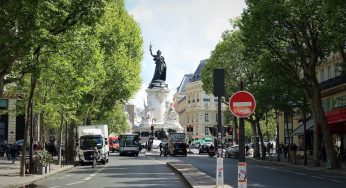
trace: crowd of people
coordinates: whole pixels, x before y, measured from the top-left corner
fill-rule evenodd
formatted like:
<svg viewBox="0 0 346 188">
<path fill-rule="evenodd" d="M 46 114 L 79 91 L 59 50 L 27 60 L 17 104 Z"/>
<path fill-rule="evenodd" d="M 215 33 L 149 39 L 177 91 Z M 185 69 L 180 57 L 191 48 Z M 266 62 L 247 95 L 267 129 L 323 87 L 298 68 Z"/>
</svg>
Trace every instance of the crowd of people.
<svg viewBox="0 0 346 188">
<path fill-rule="evenodd" d="M 277 148 L 278 160 L 280 161 L 283 154 L 284 159 L 288 159 L 288 161 L 293 162 L 291 163 L 297 164 L 297 152 L 298 148 L 296 144 L 295 143 L 288 145 L 289 144 L 285 144 L 281 143 Z"/>
</svg>

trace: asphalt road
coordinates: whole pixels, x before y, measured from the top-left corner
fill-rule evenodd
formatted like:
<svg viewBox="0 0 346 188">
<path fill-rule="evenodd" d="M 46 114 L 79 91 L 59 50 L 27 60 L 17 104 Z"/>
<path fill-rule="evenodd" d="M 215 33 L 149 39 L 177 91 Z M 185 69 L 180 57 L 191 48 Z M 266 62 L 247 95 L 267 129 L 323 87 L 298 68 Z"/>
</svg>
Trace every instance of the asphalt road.
<svg viewBox="0 0 346 188">
<path fill-rule="evenodd" d="M 163 188 L 161 187 L 170 188 L 186 187 L 182 180 L 167 167 L 165 163 L 150 157 L 147 157 L 142 154 L 138 157 L 121 157 L 116 153 L 111 155 L 108 165 L 98 165 L 96 169 L 94 169 L 90 166 L 78 166 L 68 171 L 57 174 L 46 179 L 41 180 L 34 183 L 29 187 L 48 188 L 93 188 L 97 187 L 112 188 L 110 187 L 125 188 L 139 187 L 144 188 Z"/>
<path fill-rule="evenodd" d="M 247 185 L 248 187 L 285 188 L 305 188 L 309 187 L 314 188 L 324 188 L 328 187 L 333 188 L 346 188 L 346 177 L 341 174 L 336 174 L 324 171 L 314 171 L 292 166 L 287 166 L 277 165 L 266 162 L 247 160 L 247 170 L 248 180 Z M 180 157 L 179 159 L 193 165 L 202 171 L 215 178 L 216 164 L 216 157 L 211 158 L 206 155 L 192 155 L 194 156 Z M 237 188 L 238 160 L 233 158 L 224 158 L 224 183 L 230 185 Z"/>
</svg>

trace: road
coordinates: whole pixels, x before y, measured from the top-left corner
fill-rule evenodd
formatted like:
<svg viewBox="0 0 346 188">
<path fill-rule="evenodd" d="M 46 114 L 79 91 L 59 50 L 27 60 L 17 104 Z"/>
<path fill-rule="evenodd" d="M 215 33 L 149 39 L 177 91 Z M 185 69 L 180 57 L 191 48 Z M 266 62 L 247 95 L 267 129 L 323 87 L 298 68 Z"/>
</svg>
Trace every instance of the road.
<svg viewBox="0 0 346 188">
<path fill-rule="evenodd" d="M 145 156 L 141 153 L 139 157 L 120 157 L 117 153 L 112 155 L 108 164 L 104 165 L 99 165 L 96 169 L 92 169 L 91 166 L 78 166 L 70 170 L 34 183 L 33 187 L 58 188 L 62 187 L 67 188 L 81 187 L 85 188 L 104 187 L 151 187 L 158 187 L 173 188 L 186 187 L 182 180 L 165 165 L 166 162 L 177 161 L 183 161 L 193 165 L 210 176 L 215 177 L 216 161 L 215 157 L 211 158 L 206 155 L 202 155 L 194 154 L 187 157 L 171 157 Z M 289 166 L 279 165 L 272 163 L 259 161 L 247 160 L 248 187 L 285 188 L 323 188 L 327 187 L 340 188 L 345 187 L 346 181 L 346 177 L 341 174 L 338 175 L 324 170 L 320 171 L 315 171 L 294 166 Z M 237 160 L 232 158 L 224 158 L 224 183 L 237 188 Z"/>
<path fill-rule="evenodd" d="M 109 163 L 105 165 L 98 165 L 96 169 L 94 169 L 90 166 L 78 166 L 70 170 L 36 182 L 28 187 L 49 188 L 89 188 L 102 187 L 106 188 L 115 187 L 120 188 L 143 187 L 154 188 L 152 187 L 162 188 L 163 186 L 166 188 L 173 188 L 186 187 L 182 180 L 168 168 L 165 163 L 145 156 L 142 154 L 138 157 L 121 157 L 116 153 L 111 155 Z"/>
<path fill-rule="evenodd" d="M 294 166 L 285 166 L 259 161 L 247 160 L 248 186 L 249 187 L 288 188 L 308 188 L 306 187 L 321 188 L 329 187 L 338 188 L 344 188 L 346 184 L 346 178 L 343 174 L 336 175 L 336 174 L 324 171 L 314 171 L 302 168 L 298 168 Z M 216 158 L 211 158 L 206 155 L 195 155 L 187 157 L 181 157 L 178 159 L 191 164 L 213 177 L 215 177 L 216 163 Z M 224 158 L 224 183 L 230 185 L 233 187 L 237 187 L 237 171 L 238 169 L 237 164 L 238 160 L 233 158 Z"/>
</svg>

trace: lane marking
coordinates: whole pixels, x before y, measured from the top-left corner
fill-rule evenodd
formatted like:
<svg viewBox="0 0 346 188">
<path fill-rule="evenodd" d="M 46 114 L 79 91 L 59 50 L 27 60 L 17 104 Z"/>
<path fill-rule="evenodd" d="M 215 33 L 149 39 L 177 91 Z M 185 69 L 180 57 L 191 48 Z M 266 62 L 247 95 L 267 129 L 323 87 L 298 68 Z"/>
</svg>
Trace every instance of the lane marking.
<svg viewBox="0 0 346 188">
<path fill-rule="evenodd" d="M 49 187 L 52 188 L 57 188 L 61 186 L 52 186 L 54 187 Z"/>
<path fill-rule="evenodd" d="M 91 179 L 93 177 L 88 177 L 84 179 L 82 179 L 86 181 Z"/>
<path fill-rule="evenodd" d="M 310 177 L 318 179 L 325 179 L 325 178 L 317 176 L 310 176 Z"/>
<path fill-rule="evenodd" d="M 341 181 L 333 179 L 328 179 L 333 182 L 342 183 L 344 181 Z"/>
<path fill-rule="evenodd" d="M 306 175 L 308 174 L 302 173 L 294 172 L 294 174 L 301 175 L 305 176 Z"/>
<path fill-rule="evenodd" d="M 86 181 L 77 181 L 79 182 L 75 182 L 67 184 L 65 185 L 72 185 L 82 183 Z"/>
<path fill-rule="evenodd" d="M 96 173 L 92 174 L 90 176 L 92 177 L 96 175 Z"/>
</svg>

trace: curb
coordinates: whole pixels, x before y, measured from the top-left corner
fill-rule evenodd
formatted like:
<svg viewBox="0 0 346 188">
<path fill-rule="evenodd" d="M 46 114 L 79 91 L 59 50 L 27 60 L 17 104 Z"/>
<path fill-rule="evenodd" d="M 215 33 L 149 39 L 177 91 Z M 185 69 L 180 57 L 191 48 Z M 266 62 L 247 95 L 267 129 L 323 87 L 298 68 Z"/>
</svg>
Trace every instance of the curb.
<svg viewBox="0 0 346 188">
<path fill-rule="evenodd" d="M 215 188 L 216 186 L 215 178 L 212 177 L 203 172 L 202 172 L 192 165 L 187 163 L 177 162 L 167 162 L 166 164 L 167 166 L 178 174 L 190 188 Z M 232 188 L 232 187 L 226 184 L 223 186 L 226 188 Z"/>
</svg>

